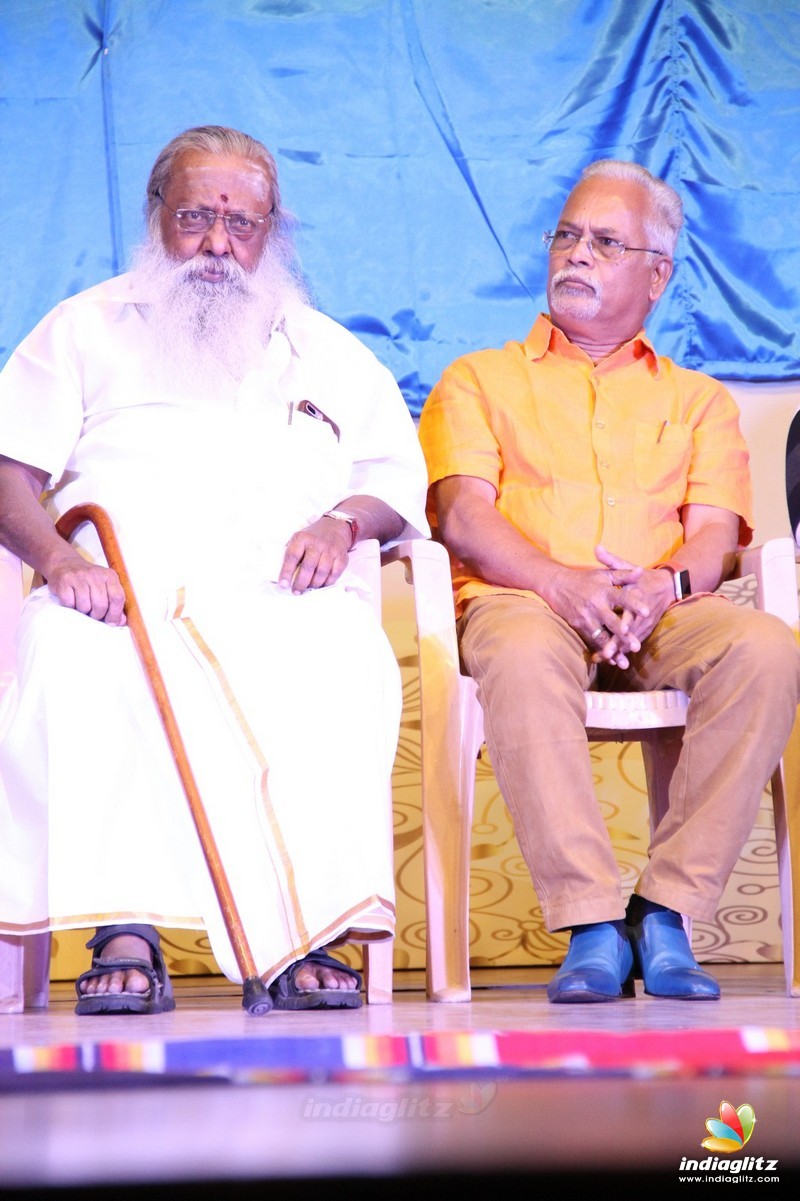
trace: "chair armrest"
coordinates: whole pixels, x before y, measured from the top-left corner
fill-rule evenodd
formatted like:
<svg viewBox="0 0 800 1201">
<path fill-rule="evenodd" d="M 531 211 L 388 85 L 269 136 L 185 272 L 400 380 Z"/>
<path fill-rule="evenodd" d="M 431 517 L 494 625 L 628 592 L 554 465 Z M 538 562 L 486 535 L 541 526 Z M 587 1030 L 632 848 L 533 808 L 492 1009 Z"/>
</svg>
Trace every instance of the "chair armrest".
<svg viewBox="0 0 800 1201">
<path fill-rule="evenodd" d="M 749 548 L 737 554 L 736 568 L 730 578 L 740 578 L 753 574 L 756 579 L 756 608 L 780 617 L 796 632 L 800 623 L 798 612 L 798 585 L 794 541 L 789 537 L 770 539 L 762 545 Z"/>
<path fill-rule="evenodd" d="M 406 582 L 412 585 L 419 654 L 423 786 L 442 794 L 456 795 L 459 775 L 459 748 L 461 740 L 462 691 L 449 556 L 441 544 L 431 540 L 411 539 L 387 548 L 382 555 L 382 563 L 404 562 Z"/>
<path fill-rule="evenodd" d="M 415 613 L 421 655 L 423 651 L 423 643 L 433 641 L 439 654 L 444 655 L 450 667 L 458 671 L 459 658 L 455 626 L 455 612 L 449 556 L 442 544 L 429 539 L 412 539 L 395 544 L 382 552 L 381 561 L 383 565 L 400 561 L 405 565 L 405 581 L 413 586 Z"/>
<path fill-rule="evenodd" d="M 366 539 L 355 544 L 348 554 L 348 571 L 358 576 L 365 585 L 369 591 L 375 612 L 379 620 L 381 619 L 381 580 L 380 575 L 381 563 L 379 542 L 375 539 Z"/>
</svg>

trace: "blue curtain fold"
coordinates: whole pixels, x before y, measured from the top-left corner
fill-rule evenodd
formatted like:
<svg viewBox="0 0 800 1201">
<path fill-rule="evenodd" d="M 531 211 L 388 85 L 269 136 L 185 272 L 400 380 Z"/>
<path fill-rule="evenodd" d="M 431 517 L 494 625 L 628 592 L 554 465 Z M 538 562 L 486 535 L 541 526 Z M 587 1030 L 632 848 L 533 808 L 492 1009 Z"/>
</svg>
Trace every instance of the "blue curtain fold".
<svg viewBox="0 0 800 1201">
<path fill-rule="evenodd" d="M 800 13 L 792 0 L 489 0 L 4 0 L 0 8 L 0 198 L 7 235 L 6 275 L 0 299 L 0 361 L 57 300 L 123 269 L 142 234 L 142 197 L 149 166 L 163 143 L 189 124 L 231 123 L 263 139 L 277 156 L 285 200 L 298 217 L 298 247 L 317 304 L 368 343 L 398 380 L 415 414 L 444 367 L 462 352 L 524 336 L 544 299 L 545 256 L 541 241 L 582 166 L 598 156 L 636 159 L 670 181 L 685 199 L 686 219 L 673 281 L 648 325 L 660 348 L 684 364 L 727 379 L 768 380 L 800 377 L 800 238 L 797 220 L 800 167 Z"/>
</svg>

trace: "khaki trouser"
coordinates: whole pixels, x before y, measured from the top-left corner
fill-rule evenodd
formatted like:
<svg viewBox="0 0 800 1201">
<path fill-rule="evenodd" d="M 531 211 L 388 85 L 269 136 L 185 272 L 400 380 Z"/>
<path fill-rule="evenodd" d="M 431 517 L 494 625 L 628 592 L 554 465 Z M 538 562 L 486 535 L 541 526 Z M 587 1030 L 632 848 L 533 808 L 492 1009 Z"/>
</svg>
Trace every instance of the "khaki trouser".
<svg viewBox="0 0 800 1201">
<path fill-rule="evenodd" d="M 585 689 L 591 687 L 644 690 L 672 687 L 691 695 L 682 750 L 670 788 L 668 812 L 657 829 L 636 891 L 651 900 L 700 920 L 712 920 L 727 880 L 754 825 L 763 789 L 779 762 L 793 725 L 800 693 L 800 655 L 793 634 L 780 619 L 713 596 L 699 596 L 669 609 L 626 671 L 592 664 L 585 644 L 570 626 L 543 604 L 523 596 L 504 594 L 472 599 L 459 623 L 463 667 L 476 681 L 485 717 L 485 735 L 497 781 L 511 813 L 521 851 L 528 864 L 548 929 L 557 930 L 584 923 L 620 919 L 624 913 L 619 869 L 595 794 L 585 729 Z"/>
</svg>

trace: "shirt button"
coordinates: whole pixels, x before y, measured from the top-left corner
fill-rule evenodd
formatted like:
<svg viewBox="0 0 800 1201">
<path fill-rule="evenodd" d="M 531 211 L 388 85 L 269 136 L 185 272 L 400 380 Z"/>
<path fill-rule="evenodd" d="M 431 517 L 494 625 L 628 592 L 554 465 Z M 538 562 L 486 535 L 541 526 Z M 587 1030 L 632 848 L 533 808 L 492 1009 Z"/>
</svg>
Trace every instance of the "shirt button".
<svg viewBox="0 0 800 1201">
<path fill-rule="evenodd" d="M 605 423 L 601 420 L 597 420 L 595 424 L 597 428 L 601 429 L 605 427 Z"/>
<path fill-rule="evenodd" d="M 609 467 L 609 463 L 607 461 L 603 460 L 599 463 L 602 468 L 607 468 Z"/>
<path fill-rule="evenodd" d="M 614 497 L 610 497 L 608 498 L 607 499 L 607 504 L 611 506 L 614 506 L 616 502 Z"/>
</svg>

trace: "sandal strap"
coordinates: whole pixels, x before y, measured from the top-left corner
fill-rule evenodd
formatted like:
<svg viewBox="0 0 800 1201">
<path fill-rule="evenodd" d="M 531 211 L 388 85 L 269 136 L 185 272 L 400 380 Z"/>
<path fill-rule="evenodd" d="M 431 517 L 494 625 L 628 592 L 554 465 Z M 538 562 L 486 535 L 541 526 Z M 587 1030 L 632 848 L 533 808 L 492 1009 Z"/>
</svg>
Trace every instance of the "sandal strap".
<svg viewBox="0 0 800 1201">
<path fill-rule="evenodd" d="M 355 979 L 360 989 L 362 985 L 362 978 L 359 972 L 342 961 L 335 958 L 328 954 L 324 947 L 310 951 L 303 959 L 297 961 L 293 966 L 299 967 L 307 963 L 313 963 L 340 971 Z"/>
<path fill-rule="evenodd" d="M 88 979 L 95 975 L 107 975 L 111 969 L 124 971 L 128 968 L 144 972 L 151 981 L 151 986 L 156 992 L 160 989 L 163 995 L 172 998 L 174 995 L 171 981 L 162 952 L 159 934 L 151 924 L 126 923 L 100 927 L 86 945 L 92 952 L 92 967 L 76 980 L 76 989 L 84 979 Z M 136 958 L 102 959 L 102 951 L 109 941 L 121 935 L 129 935 L 141 938 L 151 947 L 152 963 Z M 78 990 L 81 997 L 85 995 Z M 114 965 L 109 969 L 108 965 Z"/>
<path fill-rule="evenodd" d="M 154 995 L 159 991 L 159 979 L 154 965 L 143 959 L 119 957 L 106 960 L 94 959 L 92 967 L 80 975 L 75 983 L 76 992 L 80 1000 L 86 995 L 81 989 L 81 984 L 91 979 L 109 975 L 113 972 L 135 970 L 140 972 L 147 977 L 149 984 L 148 992 Z M 136 994 L 145 997 L 147 993 Z"/>
<path fill-rule="evenodd" d="M 108 941 L 122 935 L 132 935 L 143 939 L 148 942 L 152 949 L 160 953 L 160 939 L 158 933 L 152 925 L 135 923 L 125 923 L 99 927 L 92 938 L 85 944 L 88 949 L 97 949 L 101 951 Z"/>
<path fill-rule="evenodd" d="M 292 989 L 297 990 L 295 980 L 298 971 L 305 965 L 314 964 L 340 971 L 356 980 L 359 990 L 362 986 L 362 979 L 360 973 L 341 961 L 330 956 L 324 948 L 319 948 L 309 952 L 304 956 L 290 964 L 270 985 L 270 993 L 274 988 L 277 994 Z"/>
</svg>

